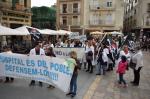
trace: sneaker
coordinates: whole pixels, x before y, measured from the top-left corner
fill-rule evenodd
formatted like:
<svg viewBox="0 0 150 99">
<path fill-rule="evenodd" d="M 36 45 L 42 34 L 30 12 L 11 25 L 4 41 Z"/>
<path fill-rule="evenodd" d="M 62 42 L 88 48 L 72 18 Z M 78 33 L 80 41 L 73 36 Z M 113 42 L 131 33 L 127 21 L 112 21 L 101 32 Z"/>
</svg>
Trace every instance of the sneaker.
<svg viewBox="0 0 150 99">
<path fill-rule="evenodd" d="M 99 73 L 95 74 L 98 75 L 102 75 Z"/>
<path fill-rule="evenodd" d="M 127 88 L 128 86 L 126 83 L 123 87 L 123 88 Z"/>
<path fill-rule="evenodd" d="M 2 78 L 1 80 L 0 78 L 0 83 L 3 82 Z"/>
<path fill-rule="evenodd" d="M 73 94 L 71 96 L 72 98 L 76 96 L 77 95 Z"/>
<path fill-rule="evenodd" d="M 51 89 L 56 88 L 54 86 L 50 85 L 46 88 L 53 88 Z"/>
<path fill-rule="evenodd" d="M 29 86 L 35 86 L 35 83 L 30 83 Z"/>
<path fill-rule="evenodd" d="M 91 73 L 93 73 L 93 71 L 88 72 Z"/>
<path fill-rule="evenodd" d="M 4 83 L 9 83 L 9 80 L 5 80 Z"/>
<path fill-rule="evenodd" d="M 42 87 L 44 85 L 41 83 L 39 83 L 39 86 Z"/>
<path fill-rule="evenodd" d="M 65 95 L 67 96 L 73 94 L 70 92 Z"/>
<path fill-rule="evenodd" d="M 86 70 L 87 73 L 89 70 Z"/>
</svg>

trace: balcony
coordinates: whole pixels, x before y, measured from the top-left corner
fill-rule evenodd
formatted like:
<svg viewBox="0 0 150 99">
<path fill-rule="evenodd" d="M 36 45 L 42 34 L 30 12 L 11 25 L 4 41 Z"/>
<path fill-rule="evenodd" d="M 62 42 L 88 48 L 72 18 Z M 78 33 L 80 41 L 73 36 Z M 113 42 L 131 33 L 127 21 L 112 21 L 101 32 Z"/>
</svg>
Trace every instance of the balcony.
<svg viewBox="0 0 150 99">
<path fill-rule="evenodd" d="M 73 10 L 67 10 L 69 11 L 65 10 L 61 10 L 60 12 L 61 16 L 63 14 L 67 15 L 72 14 L 80 14 L 80 9 L 78 8 L 73 8 Z"/>
<path fill-rule="evenodd" d="M 92 26 L 114 26 L 114 24 L 115 26 L 114 21 L 108 21 L 100 19 L 96 19 L 98 20 L 89 20 L 89 25 Z"/>
<path fill-rule="evenodd" d="M 147 20 L 146 22 L 146 26 L 150 26 L 150 20 Z"/>
<path fill-rule="evenodd" d="M 7 2 L 4 2 L 0 1 L 0 8 L 11 9 L 12 9 L 12 7 L 11 3 Z"/>
<path fill-rule="evenodd" d="M 10 10 L 17 11 L 22 11 L 26 12 L 31 13 L 31 8 L 24 7 L 24 5 L 22 5 L 18 3 L 17 3 L 13 6 L 11 2 L 1 2 L 0 0 L 0 9 Z"/>
<path fill-rule="evenodd" d="M 101 10 L 104 11 L 111 11 L 115 10 L 115 7 L 114 6 L 110 7 L 108 7 L 105 5 L 99 5 L 101 4 L 97 5 L 90 4 L 89 7 L 90 10 L 97 11 Z"/>
<path fill-rule="evenodd" d="M 150 8 L 149 9 L 148 7 L 147 12 L 150 13 Z"/>
<path fill-rule="evenodd" d="M 73 8 L 73 13 L 80 13 L 80 12 L 79 8 Z"/>
<path fill-rule="evenodd" d="M 72 22 L 72 26 L 80 26 L 80 23 L 78 22 Z"/>
</svg>

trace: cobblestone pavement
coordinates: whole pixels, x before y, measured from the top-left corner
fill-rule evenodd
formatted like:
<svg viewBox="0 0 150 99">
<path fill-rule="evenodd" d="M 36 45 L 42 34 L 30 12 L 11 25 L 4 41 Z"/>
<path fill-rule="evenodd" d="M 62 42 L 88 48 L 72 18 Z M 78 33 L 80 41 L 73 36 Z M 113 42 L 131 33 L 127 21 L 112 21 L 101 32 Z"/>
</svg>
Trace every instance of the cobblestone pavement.
<svg viewBox="0 0 150 99">
<path fill-rule="evenodd" d="M 141 72 L 141 76 L 140 85 L 138 87 L 134 86 L 131 85 L 130 82 L 131 81 L 133 80 L 133 73 L 131 69 L 128 70 L 125 75 L 125 79 L 128 84 L 128 87 L 126 88 L 124 88 L 116 86 L 117 79 L 117 75 L 116 75 L 115 71 L 106 73 L 106 76 L 97 76 L 96 80 L 97 79 L 99 80 L 95 81 L 98 84 L 94 86 L 94 84 L 90 86 L 92 87 L 93 86 L 97 88 L 93 89 L 95 88 L 89 88 L 89 92 L 94 93 L 90 96 L 83 99 L 150 99 L 150 52 L 143 52 L 144 58 L 144 68 L 142 68 Z M 87 96 L 89 96 L 88 95 L 84 95 Z M 88 94 L 88 92 L 86 93 Z"/>
</svg>

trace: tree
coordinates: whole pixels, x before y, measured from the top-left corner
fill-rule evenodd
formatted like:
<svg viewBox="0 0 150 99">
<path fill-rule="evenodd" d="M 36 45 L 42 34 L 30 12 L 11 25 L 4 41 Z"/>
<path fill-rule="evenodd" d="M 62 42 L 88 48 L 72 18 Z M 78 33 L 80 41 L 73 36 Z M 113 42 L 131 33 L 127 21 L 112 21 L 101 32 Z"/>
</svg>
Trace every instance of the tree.
<svg viewBox="0 0 150 99">
<path fill-rule="evenodd" d="M 47 7 L 44 6 L 40 7 L 35 7 L 31 8 L 32 14 L 32 26 L 38 28 L 42 29 L 46 28 L 51 29 L 55 29 L 56 27 L 55 28 L 56 20 L 56 9 L 53 7 Z"/>
</svg>

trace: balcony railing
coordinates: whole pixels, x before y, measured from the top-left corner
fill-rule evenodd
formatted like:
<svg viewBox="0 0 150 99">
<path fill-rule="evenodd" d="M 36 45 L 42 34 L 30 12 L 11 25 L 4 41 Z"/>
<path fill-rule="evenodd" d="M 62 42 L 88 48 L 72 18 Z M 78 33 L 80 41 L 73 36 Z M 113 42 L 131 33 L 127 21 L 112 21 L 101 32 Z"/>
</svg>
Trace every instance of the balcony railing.
<svg viewBox="0 0 150 99">
<path fill-rule="evenodd" d="M 0 8 L 12 9 L 12 7 L 11 3 L 7 2 L 4 2 L 0 1 Z"/>
<path fill-rule="evenodd" d="M 146 22 L 146 26 L 150 26 L 150 20 L 147 20 Z"/>
<path fill-rule="evenodd" d="M 79 14 L 80 13 L 80 9 L 78 8 L 74 8 L 71 10 L 66 11 L 68 10 L 63 10 L 59 9 L 61 10 L 61 14 Z"/>
<path fill-rule="evenodd" d="M 98 20 L 91 20 L 89 21 L 89 25 L 94 26 L 105 25 L 103 26 L 108 26 L 112 25 L 110 26 L 114 25 L 114 21 L 108 21 L 100 19 L 96 19 Z"/>
<path fill-rule="evenodd" d="M 109 7 L 105 5 L 99 5 L 101 4 L 98 5 L 90 4 L 89 7 L 90 10 L 114 10 L 115 8 L 113 4 L 112 7 Z"/>
<path fill-rule="evenodd" d="M 80 23 L 78 22 L 74 22 L 73 21 L 72 26 L 80 26 Z"/>
<path fill-rule="evenodd" d="M 4 2 L 0 1 L 0 8 L 3 9 L 7 9 L 17 11 L 23 11 L 31 13 L 29 12 L 31 12 L 31 8 L 23 7 L 25 6 L 18 3 L 14 4 L 16 5 L 14 7 L 11 2 Z"/>
</svg>

